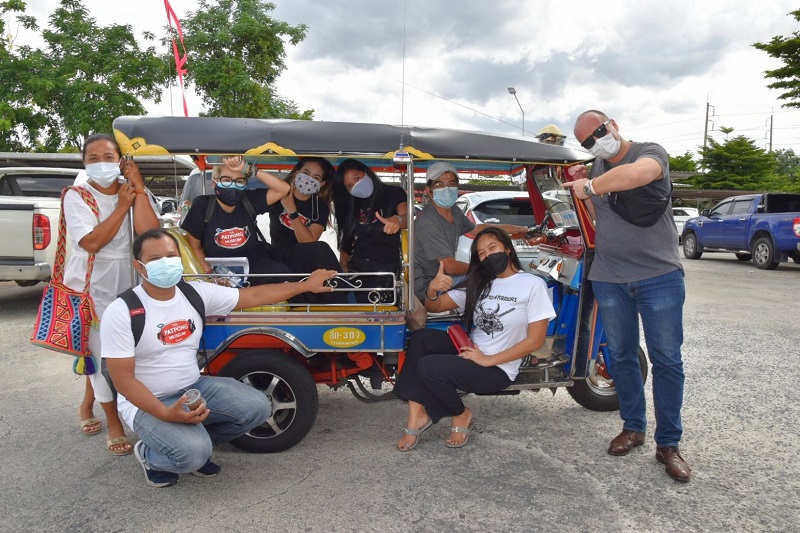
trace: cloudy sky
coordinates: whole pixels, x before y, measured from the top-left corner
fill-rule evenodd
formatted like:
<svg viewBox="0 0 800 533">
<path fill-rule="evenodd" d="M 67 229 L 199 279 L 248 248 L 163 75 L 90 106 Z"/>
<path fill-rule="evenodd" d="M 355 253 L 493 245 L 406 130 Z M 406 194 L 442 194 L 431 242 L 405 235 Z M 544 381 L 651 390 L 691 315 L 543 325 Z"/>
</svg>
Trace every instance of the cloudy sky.
<svg viewBox="0 0 800 533">
<path fill-rule="evenodd" d="M 538 0 L 275 0 L 274 18 L 309 26 L 306 40 L 287 50 L 287 69 L 276 85 L 280 94 L 295 101 L 301 109 L 314 109 L 316 120 L 373 122 L 477 130 L 514 135 L 522 134 L 522 112 L 527 136 L 553 122 L 572 138 L 572 125 L 580 111 L 596 107 L 616 119 L 625 138 L 660 142 L 673 156 L 702 147 L 706 107 L 711 104 L 710 135 L 723 142 L 722 126 L 732 127 L 766 149 L 770 120 L 773 116 L 773 149 L 791 148 L 800 153 L 800 110 L 782 109 L 778 91 L 768 89 L 763 73 L 782 64 L 750 45 L 800 30 L 800 25 L 787 13 L 800 7 L 793 1 L 693 0 L 542 1 Z M 137 32 L 149 30 L 161 35 L 167 20 L 162 0 L 143 0 L 123 3 L 104 0 L 82 0 L 100 24 L 130 23 Z M 179 90 L 158 105 L 148 105 L 151 114 L 182 115 Z M 58 0 L 27 0 L 29 12 L 44 25 Z M 179 17 L 198 8 L 195 0 L 170 0 Z M 202 110 L 202 102 L 189 92 L 189 112 L 194 115 Z M 515 87 L 522 111 L 507 88 Z"/>
</svg>

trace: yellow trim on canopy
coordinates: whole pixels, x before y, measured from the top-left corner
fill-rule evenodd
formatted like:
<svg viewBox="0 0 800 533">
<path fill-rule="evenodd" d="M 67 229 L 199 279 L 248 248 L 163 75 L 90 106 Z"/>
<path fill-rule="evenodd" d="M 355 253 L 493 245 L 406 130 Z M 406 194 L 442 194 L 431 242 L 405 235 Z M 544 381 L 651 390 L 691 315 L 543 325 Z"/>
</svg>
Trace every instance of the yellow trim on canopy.
<svg viewBox="0 0 800 533">
<path fill-rule="evenodd" d="M 394 159 L 395 155 L 399 151 L 405 152 L 419 159 L 434 159 L 432 154 L 426 153 L 412 147 L 408 146 L 403 148 L 402 150 L 396 150 L 385 154 L 383 158 L 390 159 Z"/>
<path fill-rule="evenodd" d="M 283 147 L 272 142 L 268 142 L 260 146 L 251 149 L 245 152 L 245 156 L 259 155 L 265 152 L 269 152 L 273 154 L 287 156 L 297 155 L 293 150 Z"/>
<path fill-rule="evenodd" d="M 120 148 L 122 155 L 168 155 L 171 153 L 165 148 L 158 145 L 150 145 L 143 137 L 137 137 L 133 139 L 129 139 L 123 132 L 118 129 L 114 129 L 114 135 Z"/>
</svg>

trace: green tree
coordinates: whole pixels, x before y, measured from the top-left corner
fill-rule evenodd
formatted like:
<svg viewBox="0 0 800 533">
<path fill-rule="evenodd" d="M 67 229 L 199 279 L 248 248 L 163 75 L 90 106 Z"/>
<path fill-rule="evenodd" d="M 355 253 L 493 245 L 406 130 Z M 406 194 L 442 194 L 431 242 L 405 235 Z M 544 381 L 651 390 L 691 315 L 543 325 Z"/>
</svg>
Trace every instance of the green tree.
<svg viewBox="0 0 800 533">
<path fill-rule="evenodd" d="M 686 180 L 698 188 L 745 190 L 760 190 L 766 188 L 768 181 L 773 178 L 776 165 L 776 161 L 773 155 L 756 146 L 752 140 L 744 136 L 737 136 L 721 144 L 710 138 L 708 142 L 708 146 L 700 150 L 707 173 Z"/>
<path fill-rule="evenodd" d="M 767 43 L 753 43 L 754 48 L 767 52 L 772 57 L 780 59 L 784 64 L 781 68 L 765 71 L 765 78 L 777 80 L 767 86 L 770 88 L 784 91 L 778 98 L 787 102 L 782 105 L 786 107 L 800 107 L 800 32 L 795 31 L 789 37 L 775 36 Z M 788 13 L 800 23 L 800 9 Z"/>
<path fill-rule="evenodd" d="M 87 135 L 97 131 L 110 132 L 113 119 L 121 115 L 146 113 L 140 99 L 148 99 L 158 102 L 167 80 L 168 68 L 153 47 L 143 47 L 137 42 L 129 25 L 98 26 L 80 0 L 62 0 L 49 18 L 50 27 L 41 32 L 44 48 L 21 47 L 15 51 L 6 49 L 0 85 L 0 101 L 5 101 L 12 110 L 10 133 L 0 140 L 6 147 L 18 150 L 25 148 L 48 151 L 73 150 L 80 146 Z M 26 3 L 16 0 L 5 3 L 1 6 L 23 12 Z M 30 30 L 38 30 L 34 19 L 23 15 L 17 18 Z M 155 41 L 152 34 L 144 33 L 145 41 Z"/>
<path fill-rule="evenodd" d="M 47 106 L 53 115 L 45 144 L 50 151 L 66 144 L 80 146 L 87 135 L 94 131 L 111 131 L 112 120 L 117 116 L 146 114 L 140 99 L 159 101 L 167 80 L 168 72 L 167 66 L 159 56 L 153 46 L 145 48 L 139 45 L 134 37 L 131 26 L 114 24 L 107 27 L 99 27 L 79 0 L 61 0 L 60 5 L 49 18 L 52 29 L 44 30 L 42 35 L 47 45 L 45 52 L 52 78 L 40 93 L 39 106 Z M 155 41 L 153 33 L 144 32 L 144 41 Z"/>
<path fill-rule="evenodd" d="M 776 160 L 776 175 L 769 183 L 769 190 L 789 192 L 800 192 L 800 156 L 796 155 L 792 149 L 779 149 L 772 153 Z"/>
<path fill-rule="evenodd" d="M 698 166 L 691 152 L 688 151 L 684 154 L 679 156 L 669 157 L 669 167 L 671 171 L 688 172 L 698 172 Z"/>
<path fill-rule="evenodd" d="M 270 16 L 275 6 L 262 0 L 200 0 L 198 10 L 187 14 L 182 21 L 185 46 L 189 54 L 187 80 L 191 82 L 206 104 L 207 110 L 201 115 L 214 116 L 264 118 L 289 118 L 312 119 L 313 110 L 300 111 L 295 103 L 278 95 L 274 88 L 274 83 L 285 68 L 285 41 L 292 45 L 298 44 L 306 35 L 306 25 L 292 26 L 285 22 L 274 19 Z"/>
<path fill-rule="evenodd" d="M 10 0 L 0 2 L 0 72 L 0 151 L 21 151 L 36 144 L 36 140 L 47 121 L 46 115 L 36 108 L 31 97 L 30 73 L 34 70 L 30 60 L 21 56 L 13 50 L 14 37 L 5 26 L 4 15 L 17 13 L 18 28 L 26 30 L 36 29 L 35 19 L 24 15 L 26 4 L 20 0 Z"/>
</svg>

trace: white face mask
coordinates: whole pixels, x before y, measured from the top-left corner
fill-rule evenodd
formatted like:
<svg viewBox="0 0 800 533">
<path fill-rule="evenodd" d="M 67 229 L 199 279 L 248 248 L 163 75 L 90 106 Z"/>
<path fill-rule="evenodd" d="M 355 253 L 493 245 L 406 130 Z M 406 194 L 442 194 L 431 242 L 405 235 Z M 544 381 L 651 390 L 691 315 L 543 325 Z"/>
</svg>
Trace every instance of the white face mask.
<svg viewBox="0 0 800 533">
<path fill-rule="evenodd" d="M 596 140 L 595 144 L 588 151 L 595 156 L 602 159 L 607 159 L 612 158 L 617 155 L 621 147 L 621 141 L 613 136 L 613 134 L 609 131 L 606 135 L 601 138 Z"/>
<path fill-rule="evenodd" d="M 117 179 L 120 175 L 119 163 L 102 162 L 87 164 L 86 167 L 86 171 L 87 177 L 101 187 L 105 188 L 111 186 Z"/>
</svg>

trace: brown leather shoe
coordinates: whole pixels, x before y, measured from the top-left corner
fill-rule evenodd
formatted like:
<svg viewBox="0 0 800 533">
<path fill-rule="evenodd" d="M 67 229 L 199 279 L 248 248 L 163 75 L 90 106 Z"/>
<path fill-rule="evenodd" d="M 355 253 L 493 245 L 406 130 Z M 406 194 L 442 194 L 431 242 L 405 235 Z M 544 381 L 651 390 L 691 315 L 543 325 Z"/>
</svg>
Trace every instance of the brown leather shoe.
<svg viewBox="0 0 800 533">
<path fill-rule="evenodd" d="M 642 445 L 645 439 L 645 432 L 641 433 L 627 430 L 624 430 L 610 442 L 608 449 L 608 454 L 615 456 L 623 456 L 628 454 L 634 447 Z"/>
<path fill-rule="evenodd" d="M 690 480 L 691 470 L 680 453 L 677 447 L 657 447 L 656 454 L 656 458 L 660 463 L 664 464 L 666 473 L 674 480 L 682 482 L 687 482 Z"/>
</svg>

